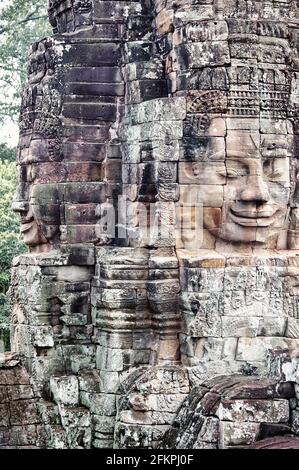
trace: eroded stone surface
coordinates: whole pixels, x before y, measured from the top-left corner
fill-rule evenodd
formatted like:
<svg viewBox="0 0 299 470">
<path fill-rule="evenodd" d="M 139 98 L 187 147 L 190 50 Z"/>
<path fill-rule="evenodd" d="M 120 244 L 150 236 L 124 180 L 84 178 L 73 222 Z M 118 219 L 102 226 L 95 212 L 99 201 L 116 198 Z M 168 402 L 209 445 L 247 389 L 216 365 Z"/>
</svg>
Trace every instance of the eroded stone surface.
<svg viewBox="0 0 299 470">
<path fill-rule="evenodd" d="M 211 448 L 255 445 L 254 441 L 284 434 L 298 434 L 298 340 L 299 336 L 298 191 L 298 1 L 252 1 L 222 0 L 81 1 L 49 0 L 49 16 L 54 35 L 33 45 L 29 55 L 29 78 L 23 94 L 18 155 L 19 185 L 13 208 L 21 214 L 21 230 L 30 252 L 15 259 L 12 275 L 12 348 L 19 356 L 4 359 L 11 366 L 0 407 L 0 427 L 11 434 L 0 439 L 0 445 L 32 445 L 35 426 L 44 425 L 46 448 L 125 447 Z M 28 407 L 36 408 L 36 421 L 28 423 L 28 439 L 22 442 L 7 415 L 7 396 L 17 403 L 22 393 L 28 394 Z M 30 373 L 31 385 L 17 383 L 13 370 L 19 370 L 18 360 Z M 12 419 L 19 420 L 17 406 Z"/>
</svg>

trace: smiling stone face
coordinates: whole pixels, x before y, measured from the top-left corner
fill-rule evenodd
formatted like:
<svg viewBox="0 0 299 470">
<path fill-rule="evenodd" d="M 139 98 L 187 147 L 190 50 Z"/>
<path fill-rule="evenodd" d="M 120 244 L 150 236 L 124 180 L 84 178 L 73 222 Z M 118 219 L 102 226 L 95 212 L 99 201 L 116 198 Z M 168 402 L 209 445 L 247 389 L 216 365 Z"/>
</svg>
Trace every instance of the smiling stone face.
<svg viewBox="0 0 299 470">
<path fill-rule="evenodd" d="M 223 201 L 220 218 L 219 212 L 213 211 L 205 219 L 205 227 L 215 236 L 227 241 L 238 242 L 255 242 L 266 243 L 277 239 L 287 227 L 290 197 L 290 155 L 291 139 L 285 135 L 262 134 L 257 131 L 239 130 L 229 130 L 224 140 L 226 148 L 226 156 L 222 170 L 220 165 L 215 169 L 217 176 L 224 178 L 223 191 Z M 207 178 L 206 185 L 215 178 L 215 174 Z M 205 163 L 208 167 L 211 163 Z"/>
<path fill-rule="evenodd" d="M 19 185 L 12 207 L 15 212 L 19 214 L 21 227 L 20 228 L 24 243 L 30 247 L 31 251 L 47 251 L 58 242 L 60 222 L 60 204 L 57 184 L 39 184 L 33 174 L 32 165 L 20 168 L 22 173 L 21 178 L 22 184 Z"/>
<path fill-rule="evenodd" d="M 201 246 L 195 240 L 195 232 L 188 234 L 190 249 L 202 248 L 207 249 L 215 248 L 216 239 L 250 245 L 262 245 L 268 248 L 287 248 L 291 216 L 290 214 L 296 185 L 294 158 L 295 149 L 292 122 L 265 118 L 254 118 L 210 116 L 203 117 L 192 113 L 187 119 L 184 129 L 184 150 L 179 165 L 180 201 L 181 205 L 196 203 L 203 206 L 203 236 Z M 198 226 L 197 231 L 202 229 Z"/>
</svg>

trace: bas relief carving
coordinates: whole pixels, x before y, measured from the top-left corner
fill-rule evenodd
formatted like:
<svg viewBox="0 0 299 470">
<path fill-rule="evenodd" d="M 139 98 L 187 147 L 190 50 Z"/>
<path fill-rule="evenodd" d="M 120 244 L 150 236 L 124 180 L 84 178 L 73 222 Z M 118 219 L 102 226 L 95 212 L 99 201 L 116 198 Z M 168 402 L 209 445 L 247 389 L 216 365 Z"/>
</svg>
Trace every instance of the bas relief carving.
<svg viewBox="0 0 299 470">
<path fill-rule="evenodd" d="M 50 0 L 49 13 L 55 35 L 33 46 L 30 54 L 29 81 L 24 93 L 18 156 L 19 186 L 13 207 L 21 216 L 21 230 L 30 253 L 16 261 L 13 273 L 14 328 L 13 347 L 25 358 L 39 394 L 58 403 L 62 422 L 64 406 L 77 405 L 88 409 L 96 430 L 86 437 L 87 447 L 158 447 L 178 414 L 181 405 L 195 386 L 199 396 L 209 392 L 205 380 L 221 375 L 254 376 L 258 382 L 272 375 L 277 349 L 293 358 L 299 339 L 298 190 L 298 1 L 245 1 L 234 0 L 114 2 L 110 10 L 104 2 Z M 198 437 L 197 446 L 234 446 L 223 430 L 218 440 L 215 421 L 213 438 Z M 73 394 L 70 402 L 64 397 L 62 383 L 67 383 Z M 113 218 L 114 233 L 103 234 L 103 224 L 110 225 Z M 30 292 L 30 309 L 25 306 L 24 292 Z M 63 424 L 67 441 L 71 430 Z M 58 437 L 52 429 L 51 444 Z M 257 434 L 252 433 L 250 443 L 255 442 Z"/>
<path fill-rule="evenodd" d="M 293 151 L 293 135 L 262 134 L 257 130 L 248 130 L 238 129 L 239 124 L 244 126 L 243 118 L 229 118 L 229 123 L 232 128 L 226 130 L 226 135 L 210 138 L 215 141 L 210 142 L 203 159 L 189 163 L 179 163 L 182 184 L 192 184 L 195 193 L 197 185 L 215 185 L 215 192 L 223 192 L 223 203 L 217 207 L 216 197 L 212 207 L 209 208 L 209 196 L 201 198 L 205 208 L 204 213 L 204 227 L 216 238 L 232 242 L 252 243 L 252 247 L 263 243 L 266 247 L 273 248 L 277 247 L 287 249 L 287 235 L 289 216 L 289 208 L 291 201 L 291 185 L 290 162 Z M 214 132 L 220 118 L 213 118 L 210 123 L 211 129 L 209 133 Z M 255 129 L 259 123 L 258 118 L 250 124 L 256 124 Z"/>
</svg>

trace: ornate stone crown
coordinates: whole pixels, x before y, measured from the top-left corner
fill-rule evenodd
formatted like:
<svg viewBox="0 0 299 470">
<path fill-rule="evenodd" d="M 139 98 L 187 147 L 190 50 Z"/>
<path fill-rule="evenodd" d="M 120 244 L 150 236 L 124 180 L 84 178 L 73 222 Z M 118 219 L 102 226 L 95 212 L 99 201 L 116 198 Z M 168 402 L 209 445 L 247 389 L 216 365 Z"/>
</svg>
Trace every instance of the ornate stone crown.
<svg viewBox="0 0 299 470">
<path fill-rule="evenodd" d="M 187 113 L 210 114 L 222 114 L 230 116 L 250 117 L 259 116 L 278 118 L 294 118 L 296 111 L 296 106 L 290 102 L 290 96 L 287 92 L 269 91 L 235 90 L 223 91 L 213 90 L 215 91 L 189 91 L 188 96 Z"/>
</svg>

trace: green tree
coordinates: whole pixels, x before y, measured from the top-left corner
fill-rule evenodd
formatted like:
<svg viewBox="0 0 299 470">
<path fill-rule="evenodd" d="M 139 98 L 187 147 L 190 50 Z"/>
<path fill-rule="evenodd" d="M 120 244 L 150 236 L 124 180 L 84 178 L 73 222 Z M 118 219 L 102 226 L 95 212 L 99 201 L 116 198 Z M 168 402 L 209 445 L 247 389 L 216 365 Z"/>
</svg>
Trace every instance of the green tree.
<svg viewBox="0 0 299 470">
<path fill-rule="evenodd" d="M 0 143 L 0 160 L 3 162 L 7 161 L 8 162 L 15 162 L 16 156 L 16 149 L 8 146 L 6 143 Z"/>
<path fill-rule="evenodd" d="M 11 204 L 14 194 L 16 186 L 16 167 L 14 162 L 0 160 L 0 338 L 4 339 L 7 347 L 9 340 L 9 315 L 10 311 L 7 296 L 7 291 L 9 286 L 10 276 L 10 270 L 13 257 L 21 253 L 26 251 L 25 245 L 21 242 L 19 232 L 19 224 L 18 217 L 11 211 Z"/>
<path fill-rule="evenodd" d="M 47 35 L 50 34 L 50 28 L 47 17 L 47 0 L 4 0 L 4 5 L 0 6 L 0 84 L 1 88 L 0 101 L 0 123 L 10 119 L 17 123 L 19 112 L 21 91 L 26 80 L 27 72 L 27 53 L 29 45 Z"/>
</svg>

